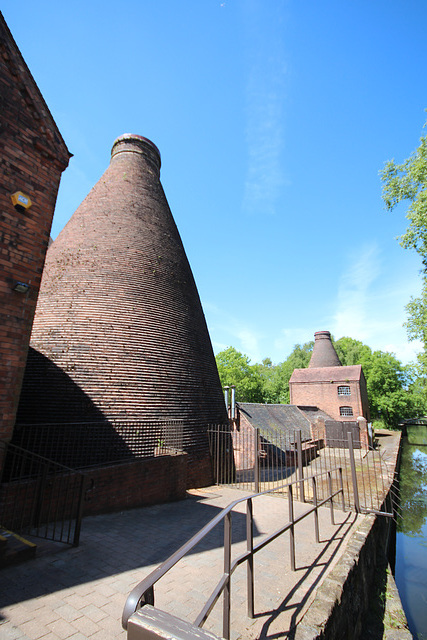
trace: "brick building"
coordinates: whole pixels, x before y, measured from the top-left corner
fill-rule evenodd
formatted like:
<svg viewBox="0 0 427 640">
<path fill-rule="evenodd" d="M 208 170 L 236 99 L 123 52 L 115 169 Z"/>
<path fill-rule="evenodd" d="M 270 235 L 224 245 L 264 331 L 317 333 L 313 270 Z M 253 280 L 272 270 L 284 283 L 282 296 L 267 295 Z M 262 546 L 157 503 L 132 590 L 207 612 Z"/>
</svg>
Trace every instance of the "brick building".
<svg viewBox="0 0 427 640">
<path fill-rule="evenodd" d="M 1 248 L 0 261 L 1 276 L 0 281 L 0 440 L 8 441 L 12 436 L 34 315 L 61 174 L 68 165 L 70 154 L 42 96 L 0 12 L 0 244 Z"/>
<path fill-rule="evenodd" d="M 260 438 L 259 448 L 263 457 L 271 457 L 273 465 L 278 456 L 279 450 L 286 456 L 286 465 L 294 464 L 296 433 L 300 431 L 305 460 L 308 460 L 315 456 L 318 448 L 317 444 L 313 442 L 313 431 L 319 418 L 325 421 L 331 418 L 316 407 L 299 407 L 292 405 L 278 404 L 245 403 L 240 402 L 236 403 L 236 419 L 232 421 L 232 437 L 235 466 L 236 470 L 252 468 L 255 462 L 255 432 L 257 428 Z M 282 442 L 284 446 L 271 446 Z"/>
<path fill-rule="evenodd" d="M 369 406 L 367 393 L 366 382 L 361 365 L 342 366 L 332 343 L 330 333 L 326 331 L 315 332 L 315 341 L 312 356 L 308 368 L 304 369 L 295 369 L 289 381 L 291 404 L 300 405 L 312 405 L 316 406 L 337 421 L 354 421 L 360 416 L 369 421 Z"/>
</svg>

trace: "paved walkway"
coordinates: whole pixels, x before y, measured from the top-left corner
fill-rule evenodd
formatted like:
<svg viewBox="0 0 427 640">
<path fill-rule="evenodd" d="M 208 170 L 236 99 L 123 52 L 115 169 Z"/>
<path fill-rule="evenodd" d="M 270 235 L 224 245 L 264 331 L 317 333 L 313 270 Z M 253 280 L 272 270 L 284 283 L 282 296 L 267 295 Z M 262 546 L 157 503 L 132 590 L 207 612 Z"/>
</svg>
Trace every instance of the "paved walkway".
<svg viewBox="0 0 427 640">
<path fill-rule="evenodd" d="M 120 621 L 126 597 L 135 585 L 218 513 L 220 509 L 245 493 L 219 486 L 189 492 L 187 500 L 112 514 L 84 518 L 80 546 L 74 549 L 52 544 L 32 561 L 0 571 L 0 640 L 110 640 L 127 638 Z M 296 572 L 290 571 L 288 534 L 283 535 L 255 556 L 255 620 L 246 617 L 246 569 L 243 564 L 235 572 L 232 583 L 232 639 L 270 638 L 275 640 L 286 637 L 286 631 L 299 620 L 314 596 L 315 590 L 344 549 L 348 532 L 354 522 L 353 514 L 336 511 L 336 525 L 331 525 L 329 509 L 322 507 L 320 515 L 320 544 L 315 543 L 313 515 L 296 526 Z M 222 572 L 222 545 L 223 529 L 219 526 L 187 557 L 159 582 L 155 589 L 155 606 L 193 622 Z M 288 500 L 272 496 L 263 496 L 254 502 L 256 541 L 278 528 L 280 524 L 288 520 Z M 240 505 L 233 517 L 233 557 L 246 549 L 244 505 Z M 204 627 L 221 636 L 221 599 Z M 296 504 L 296 512 L 305 510 L 309 506 Z"/>
</svg>

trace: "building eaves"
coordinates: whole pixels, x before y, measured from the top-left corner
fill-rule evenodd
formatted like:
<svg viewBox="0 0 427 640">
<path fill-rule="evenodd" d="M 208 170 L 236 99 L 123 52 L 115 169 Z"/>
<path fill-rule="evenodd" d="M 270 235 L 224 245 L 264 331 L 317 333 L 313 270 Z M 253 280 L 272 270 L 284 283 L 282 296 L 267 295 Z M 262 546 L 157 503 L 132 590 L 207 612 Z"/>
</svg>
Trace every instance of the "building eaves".
<svg viewBox="0 0 427 640">
<path fill-rule="evenodd" d="M 305 383 L 309 382 L 332 383 L 343 383 L 353 381 L 360 381 L 362 374 L 362 370 L 361 365 L 354 365 L 350 366 L 343 366 L 299 369 L 295 369 L 292 374 L 290 379 L 290 383 Z"/>
</svg>

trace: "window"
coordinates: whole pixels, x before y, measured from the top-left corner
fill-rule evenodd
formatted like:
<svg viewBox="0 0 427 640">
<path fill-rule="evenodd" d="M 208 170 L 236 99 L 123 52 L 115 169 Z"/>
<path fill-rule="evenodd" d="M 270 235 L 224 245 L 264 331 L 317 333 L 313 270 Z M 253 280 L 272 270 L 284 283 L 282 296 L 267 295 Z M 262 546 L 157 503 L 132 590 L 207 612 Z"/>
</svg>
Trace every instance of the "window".
<svg viewBox="0 0 427 640">
<path fill-rule="evenodd" d="M 342 386 L 338 386 L 338 396 L 349 396 L 351 395 L 350 386 L 346 385 L 340 385 Z"/>
<path fill-rule="evenodd" d="M 340 407 L 340 416 L 353 416 L 353 408 L 348 406 L 344 406 Z"/>
</svg>

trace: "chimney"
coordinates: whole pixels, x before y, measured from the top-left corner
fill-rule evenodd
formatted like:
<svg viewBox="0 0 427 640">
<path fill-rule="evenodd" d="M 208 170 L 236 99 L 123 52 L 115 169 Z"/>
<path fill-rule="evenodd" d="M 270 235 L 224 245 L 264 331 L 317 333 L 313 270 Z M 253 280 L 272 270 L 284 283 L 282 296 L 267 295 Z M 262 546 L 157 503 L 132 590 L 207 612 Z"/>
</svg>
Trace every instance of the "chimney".
<svg viewBox="0 0 427 640">
<path fill-rule="evenodd" d="M 232 385 L 231 388 L 231 418 L 233 421 L 236 417 L 236 410 L 235 391 L 235 385 Z"/>
<path fill-rule="evenodd" d="M 229 404 L 229 391 L 230 387 L 229 386 L 225 386 L 224 389 L 224 396 L 225 404 L 227 412 L 228 414 Z"/>
<path fill-rule="evenodd" d="M 308 368 L 319 368 L 337 366 L 342 366 L 331 340 L 331 335 L 329 331 L 319 331 L 314 334 L 315 340 L 312 354 Z"/>
</svg>

